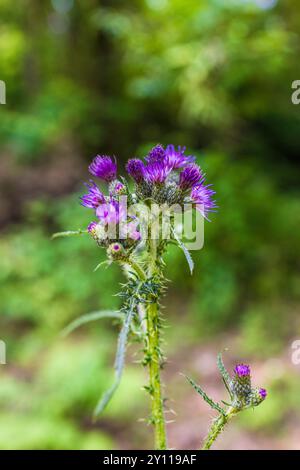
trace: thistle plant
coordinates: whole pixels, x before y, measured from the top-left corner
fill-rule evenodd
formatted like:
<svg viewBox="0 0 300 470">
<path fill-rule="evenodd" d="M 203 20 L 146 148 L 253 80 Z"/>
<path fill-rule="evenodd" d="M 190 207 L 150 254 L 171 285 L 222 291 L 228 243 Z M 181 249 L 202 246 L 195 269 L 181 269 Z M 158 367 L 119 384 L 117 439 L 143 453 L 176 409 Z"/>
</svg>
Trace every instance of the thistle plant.
<svg viewBox="0 0 300 470">
<path fill-rule="evenodd" d="M 185 154 L 185 148 L 157 145 L 142 159 L 134 158 L 129 160 L 125 166 L 130 180 L 117 176 L 117 164 L 116 159 L 106 155 L 97 155 L 89 166 L 89 171 L 106 189 L 102 189 L 92 180 L 85 184 L 87 191 L 81 198 L 81 204 L 95 215 L 86 229 L 58 233 L 53 237 L 88 234 L 100 248 L 106 250 L 107 259 L 94 268 L 98 269 L 103 265 L 118 264 L 125 274 L 126 282 L 122 284 L 119 294 L 122 304 L 119 311 L 102 311 L 84 315 L 65 328 L 66 333 L 89 321 L 108 317 L 120 320 L 120 328 L 115 363 L 115 379 L 112 385 L 100 399 L 95 410 L 95 415 L 101 413 L 107 405 L 115 392 L 121 380 L 125 359 L 126 347 L 131 338 L 141 342 L 143 354 L 142 364 L 149 371 L 149 383 L 144 387 L 151 399 L 151 411 L 149 422 L 154 428 L 154 449 L 167 449 L 165 421 L 165 401 L 161 380 L 161 372 L 165 359 L 161 344 L 162 319 L 161 308 L 161 300 L 166 288 L 164 253 L 172 243 L 182 249 L 192 274 L 194 265 L 188 248 L 184 240 L 184 221 L 188 214 L 195 218 L 199 216 L 207 220 L 209 213 L 216 211 L 215 192 L 207 183 L 203 171 L 195 162 L 195 156 Z M 233 384 L 227 379 L 229 390 L 235 400 L 229 408 L 231 414 L 237 410 L 245 398 L 239 391 L 237 381 Z M 214 406 L 220 411 L 222 422 L 229 419 L 229 414 Z M 260 398 L 257 394 L 247 398 L 252 403 Z M 249 389 L 249 394 L 255 392 Z"/>
<path fill-rule="evenodd" d="M 141 362 L 149 370 L 149 382 L 144 388 L 149 393 L 151 401 L 151 412 L 149 420 L 154 429 L 154 449 L 167 449 L 167 442 L 165 420 L 165 401 L 161 380 L 161 372 L 165 359 L 161 346 L 162 317 L 161 312 L 161 300 L 166 288 L 164 255 L 170 244 L 175 244 L 183 251 L 192 274 L 193 261 L 188 248 L 184 242 L 183 221 L 187 214 L 198 215 L 207 220 L 209 213 L 216 211 L 215 192 L 207 182 L 202 170 L 195 162 L 195 156 L 185 154 L 185 149 L 180 147 L 156 145 L 143 160 L 135 158 L 129 160 L 126 165 L 126 170 L 133 183 L 133 189 L 125 177 L 117 177 L 117 166 L 116 159 L 105 155 L 97 155 L 89 167 L 90 173 L 107 187 L 105 192 L 92 180 L 85 184 L 87 191 L 81 198 L 81 203 L 84 207 L 93 211 L 95 220 L 91 221 L 86 229 L 57 233 L 53 237 L 89 234 L 99 247 L 106 250 L 107 259 L 94 268 L 98 269 L 104 264 L 118 263 L 127 278 L 118 295 L 122 298 L 122 305 L 119 311 L 102 311 L 84 315 L 66 327 L 65 334 L 87 322 L 109 317 L 119 320 L 121 325 L 115 362 L 115 381 L 100 399 L 95 410 L 95 416 L 102 412 L 115 392 L 121 380 L 125 360 L 126 346 L 131 337 L 143 344 L 143 358 Z M 228 421 L 242 410 L 259 405 L 266 398 L 266 391 L 262 389 L 252 388 L 249 365 L 237 364 L 232 379 L 225 368 L 220 354 L 218 358 L 218 366 L 230 398 L 230 402 L 215 403 L 192 379 L 187 378 L 196 390 L 219 415 L 213 423 L 210 431 L 203 445 L 203 449 L 209 449 Z"/>
<path fill-rule="evenodd" d="M 68 331 L 88 321 L 107 316 L 119 318 L 121 323 L 115 365 L 115 380 L 112 386 L 101 398 L 96 408 L 96 414 L 100 413 L 106 406 L 120 383 L 128 339 L 132 336 L 143 342 L 143 365 L 149 369 L 149 383 L 145 387 L 151 398 L 151 415 L 149 419 L 154 428 L 155 448 L 164 450 L 167 446 L 164 411 L 164 401 L 160 373 L 165 359 L 161 348 L 161 335 L 162 321 L 160 303 L 166 284 L 163 255 L 170 243 L 175 243 L 183 250 L 192 272 L 193 268 L 192 258 L 176 230 L 176 214 L 196 210 L 206 219 L 210 211 L 215 211 L 214 191 L 211 186 L 205 184 L 205 176 L 192 155 L 186 155 L 184 147 L 176 149 L 172 144 L 166 147 L 157 144 L 143 160 L 135 158 L 128 161 L 126 167 L 127 172 L 134 185 L 133 191 L 126 179 L 117 177 L 117 164 L 115 158 L 104 155 L 95 157 L 89 167 L 89 172 L 107 186 L 107 191 L 105 195 L 93 179 L 86 183 L 87 193 L 81 197 L 81 204 L 94 212 L 96 220 L 91 221 L 86 230 L 63 232 L 54 236 L 65 236 L 88 233 L 100 247 L 106 249 L 107 257 L 106 264 L 117 263 L 123 270 L 128 281 L 123 284 L 119 294 L 122 299 L 122 306 L 119 312 L 102 312 L 86 315 L 69 326 Z"/>
<path fill-rule="evenodd" d="M 222 377 L 224 385 L 229 395 L 229 403 L 223 400 L 221 405 L 208 396 L 201 387 L 194 382 L 190 377 L 185 377 L 199 394 L 214 410 L 218 412 L 218 416 L 214 419 L 209 432 L 203 443 L 202 450 L 209 450 L 226 425 L 232 418 L 245 409 L 253 408 L 261 404 L 265 399 L 267 395 L 266 389 L 257 387 L 253 388 L 251 382 L 250 366 L 243 364 L 237 364 L 234 369 L 232 378 L 226 369 L 223 362 L 221 353 L 219 353 L 217 361 L 218 368 Z"/>
</svg>

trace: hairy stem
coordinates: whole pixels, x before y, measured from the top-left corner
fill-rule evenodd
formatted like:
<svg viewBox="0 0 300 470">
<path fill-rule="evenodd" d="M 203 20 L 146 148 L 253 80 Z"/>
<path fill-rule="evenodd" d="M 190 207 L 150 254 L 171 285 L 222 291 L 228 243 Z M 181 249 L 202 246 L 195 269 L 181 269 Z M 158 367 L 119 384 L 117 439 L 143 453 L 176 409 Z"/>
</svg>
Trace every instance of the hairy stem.
<svg viewBox="0 0 300 470">
<path fill-rule="evenodd" d="M 138 263 L 131 258 L 127 260 L 127 264 L 132 268 L 133 268 L 136 273 L 142 282 L 146 280 L 146 275 L 144 271 Z"/>
<path fill-rule="evenodd" d="M 151 397 L 151 404 L 152 412 L 151 421 L 154 427 L 154 431 L 155 449 L 159 450 L 163 450 L 167 448 L 165 421 L 163 405 L 162 388 L 160 375 L 161 365 L 160 338 L 160 328 L 159 305 L 157 301 L 156 302 L 150 303 L 147 308 L 147 338 L 148 342 L 147 359 L 149 370 L 149 390 Z M 150 278 L 158 271 L 157 260 L 156 240 L 151 238 L 149 246 L 149 254 L 150 256 L 148 273 Z"/>
<path fill-rule="evenodd" d="M 214 421 L 208 434 L 204 441 L 203 445 L 201 450 L 209 450 L 217 438 L 223 430 L 225 426 L 228 422 L 234 415 L 237 411 L 233 408 L 231 407 L 227 410 L 226 415 L 224 415 L 220 414 L 216 420 Z"/>
<path fill-rule="evenodd" d="M 152 413 L 151 422 L 153 423 L 154 429 L 155 449 L 160 450 L 166 449 L 167 444 L 166 440 L 165 421 L 164 414 L 161 382 L 160 375 L 160 364 L 159 329 L 159 311 L 157 303 L 153 303 L 148 306 L 147 313 L 148 346 L 149 368 L 150 391 L 151 397 Z"/>
</svg>

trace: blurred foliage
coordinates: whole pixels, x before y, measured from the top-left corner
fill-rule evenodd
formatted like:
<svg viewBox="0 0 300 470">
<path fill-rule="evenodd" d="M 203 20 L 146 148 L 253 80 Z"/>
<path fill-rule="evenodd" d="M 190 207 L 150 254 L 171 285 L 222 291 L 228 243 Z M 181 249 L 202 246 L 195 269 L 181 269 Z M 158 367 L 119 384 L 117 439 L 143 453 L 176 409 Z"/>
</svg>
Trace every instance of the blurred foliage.
<svg viewBox="0 0 300 470">
<path fill-rule="evenodd" d="M 0 240 L 0 259 L 1 336 L 7 343 L 8 365 L 0 369 L 1 424 L 0 448 L 96 448 L 149 445 L 147 428 L 135 421 L 146 416 L 145 397 L 140 388 L 146 381 L 138 364 L 129 366 L 119 392 L 99 424 L 91 421 L 92 410 L 101 393 L 112 379 L 112 364 L 118 325 L 104 320 L 81 328 L 65 340 L 59 333 L 67 323 L 89 311 L 119 307 L 119 299 L 115 295 L 122 278 L 116 267 L 92 272 L 104 255 L 87 236 L 51 241 L 51 233 L 59 230 L 85 228 L 93 215 L 78 204 L 80 181 L 89 177 L 82 170 L 95 152 L 116 154 L 122 164 L 129 156 L 142 154 L 151 144 L 159 142 L 188 145 L 189 153 L 194 152 L 217 192 L 219 211 L 205 227 L 205 245 L 203 250 L 192 253 L 197 268 L 192 278 L 182 252 L 171 248 L 167 255 L 170 287 L 164 302 L 168 328 L 165 334 L 169 354 L 178 352 L 178 335 L 185 336 L 185 344 L 193 347 L 201 340 L 211 340 L 216 334 L 222 347 L 228 346 L 229 334 L 238 353 L 262 361 L 268 357 L 281 356 L 292 338 L 300 334 L 299 309 L 300 302 L 299 247 L 299 107 L 291 105 L 291 82 L 299 77 L 299 45 L 300 11 L 294 1 L 240 0 L 134 0 L 130 2 L 89 0 L 24 0 L 16 4 L 8 0 L 0 0 L 0 79 L 6 82 L 7 104 L 1 107 L 0 218 L 3 228 Z M 285 428 L 289 415 L 300 409 L 297 397 L 299 379 L 292 368 L 280 377 L 269 377 L 270 394 L 265 404 L 252 416 L 250 410 L 239 425 L 269 434 Z M 133 346 L 128 354 L 131 362 L 141 357 Z"/>
<path fill-rule="evenodd" d="M 0 12 L 3 22 L 0 30 L 1 78 L 8 83 L 8 105 L 0 127 L 1 140 L 18 153 L 43 155 L 43 151 L 66 131 L 80 137 L 78 143 L 86 153 L 104 148 L 114 151 L 123 157 L 137 148 L 143 142 L 155 141 L 159 138 L 165 142 L 180 141 L 199 148 L 215 142 L 220 150 L 224 145 L 237 152 L 259 152 L 267 157 L 281 161 L 289 156 L 282 150 L 287 148 L 290 158 L 296 159 L 299 146 L 298 140 L 299 114 L 296 106 L 290 106 L 291 82 L 299 69 L 299 37 L 300 14 L 292 0 L 269 2 L 270 9 L 262 7 L 269 1 L 255 0 L 191 0 L 187 3 L 180 0 L 134 0 L 130 2 L 100 2 L 96 0 L 24 1 L 26 9 L 20 5 L 13 8 L 8 0 L 0 0 Z"/>
</svg>

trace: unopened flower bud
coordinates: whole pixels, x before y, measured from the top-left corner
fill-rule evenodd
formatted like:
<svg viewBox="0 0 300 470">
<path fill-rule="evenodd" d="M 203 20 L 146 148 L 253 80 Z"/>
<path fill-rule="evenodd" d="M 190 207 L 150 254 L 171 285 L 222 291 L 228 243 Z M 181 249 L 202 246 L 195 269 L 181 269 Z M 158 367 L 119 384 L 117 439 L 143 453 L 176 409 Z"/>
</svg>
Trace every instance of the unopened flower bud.
<svg viewBox="0 0 300 470">
<path fill-rule="evenodd" d="M 126 195 L 127 191 L 125 185 L 121 182 L 119 180 L 115 180 L 111 182 L 109 186 L 109 191 L 112 196 L 115 196 Z"/>
<path fill-rule="evenodd" d="M 258 392 L 260 396 L 262 399 L 263 401 L 267 396 L 267 390 L 263 388 L 259 388 Z"/>
<path fill-rule="evenodd" d="M 94 237 L 96 226 L 97 228 L 97 222 L 93 221 L 88 225 L 87 229 L 90 234 Z"/>
<path fill-rule="evenodd" d="M 231 382 L 230 387 L 233 394 L 239 399 L 243 399 L 247 397 L 251 391 L 251 385 L 250 366 L 243 364 L 238 364 L 234 369 L 234 377 Z"/>
<path fill-rule="evenodd" d="M 127 257 L 125 250 L 121 244 L 117 242 L 113 242 L 115 243 L 110 244 L 107 250 L 107 253 L 108 257 L 115 261 L 119 261 L 123 260 L 125 261 Z"/>
<path fill-rule="evenodd" d="M 257 406 L 263 401 L 264 401 L 267 396 L 267 392 L 266 389 L 262 388 L 254 388 L 256 389 L 252 389 L 247 401 L 248 406 Z"/>
<path fill-rule="evenodd" d="M 90 233 L 94 240 L 98 241 L 97 242 L 100 246 L 103 245 L 104 241 L 106 240 L 107 236 L 105 229 L 105 227 L 100 223 L 94 222 L 94 221 L 90 223 L 87 228 L 88 232 Z"/>
</svg>

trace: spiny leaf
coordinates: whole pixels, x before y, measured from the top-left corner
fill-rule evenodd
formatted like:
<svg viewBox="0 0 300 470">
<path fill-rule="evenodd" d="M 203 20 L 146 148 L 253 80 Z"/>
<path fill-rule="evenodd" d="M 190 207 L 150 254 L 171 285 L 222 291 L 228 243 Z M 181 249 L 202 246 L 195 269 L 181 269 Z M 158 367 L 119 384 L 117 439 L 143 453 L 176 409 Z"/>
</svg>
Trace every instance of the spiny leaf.
<svg viewBox="0 0 300 470">
<path fill-rule="evenodd" d="M 95 272 L 103 265 L 107 265 L 108 268 L 112 263 L 113 262 L 109 260 L 105 260 L 101 262 L 94 268 L 94 272 Z"/>
<path fill-rule="evenodd" d="M 176 233 L 174 229 L 173 231 L 173 235 L 176 241 L 178 246 L 181 248 L 185 256 L 188 263 L 191 274 L 193 274 L 194 267 L 194 263 L 190 253 L 184 244 L 180 239 Z"/>
<path fill-rule="evenodd" d="M 113 384 L 103 395 L 98 403 L 94 412 L 95 417 L 99 415 L 105 408 L 111 399 L 118 387 L 121 381 L 123 369 L 124 368 L 125 356 L 128 334 L 130 324 L 132 317 L 132 310 L 127 316 L 119 336 L 118 340 L 118 344 L 115 362 L 115 379 Z"/>
<path fill-rule="evenodd" d="M 61 237 L 67 237 L 75 235 L 80 235 L 88 232 L 87 230 L 83 230 L 79 229 L 80 230 L 72 231 L 58 232 L 53 234 L 51 238 L 54 239 Z"/>
<path fill-rule="evenodd" d="M 61 334 L 64 336 L 66 336 L 80 326 L 89 322 L 105 318 L 122 318 L 122 313 L 118 311 L 111 311 L 107 310 L 109 311 L 98 311 L 89 313 L 81 316 L 75 320 L 71 322 L 68 326 L 64 328 Z"/>
<path fill-rule="evenodd" d="M 230 382 L 230 376 L 225 367 L 223 361 L 222 357 L 222 353 L 220 351 L 217 357 L 217 365 L 220 372 L 225 381 Z"/>
<path fill-rule="evenodd" d="M 94 412 L 94 417 L 98 416 L 105 408 L 111 399 L 118 387 L 121 381 L 125 361 L 125 357 L 128 335 L 130 330 L 130 326 L 132 321 L 136 304 L 136 298 L 132 297 L 128 308 L 123 326 L 119 335 L 118 342 L 117 351 L 116 355 L 114 369 L 115 367 L 115 379 L 113 384 L 103 395 L 98 403 Z M 139 288 L 138 286 L 137 292 Z"/>
<path fill-rule="evenodd" d="M 103 395 L 97 405 L 95 410 L 94 411 L 94 419 L 96 419 L 104 410 L 110 401 L 117 389 L 120 384 L 121 380 L 121 375 L 117 376 L 117 374 L 115 380 L 113 384 Z"/>
<path fill-rule="evenodd" d="M 196 384 L 192 379 L 187 376 L 185 376 L 186 378 L 190 383 L 193 387 L 211 407 L 220 413 L 225 416 L 226 414 L 224 409 L 217 403 L 212 400 L 201 388 L 201 387 Z"/>
<path fill-rule="evenodd" d="M 230 376 L 224 365 L 222 357 L 222 353 L 220 352 L 217 357 L 217 365 L 220 372 L 222 376 L 224 384 L 231 398 L 232 398 L 232 393 L 231 393 L 229 385 L 231 380 Z"/>
</svg>

